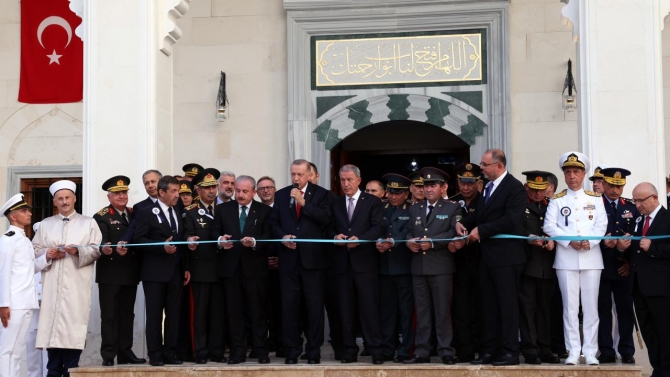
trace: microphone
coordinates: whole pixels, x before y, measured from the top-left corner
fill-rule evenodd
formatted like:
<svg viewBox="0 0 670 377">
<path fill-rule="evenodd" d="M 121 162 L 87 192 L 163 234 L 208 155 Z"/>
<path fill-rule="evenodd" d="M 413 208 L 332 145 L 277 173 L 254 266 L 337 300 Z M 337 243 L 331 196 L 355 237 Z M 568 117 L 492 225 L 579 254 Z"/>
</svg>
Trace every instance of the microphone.
<svg viewBox="0 0 670 377">
<path fill-rule="evenodd" d="M 290 208 L 293 208 L 295 204 L 295 198 L 293 197 L 291 197 L 290 202 Z M 298 183 L 294 183 L 292 186 L 292 188 L 299 188 Z"/>
</svg>

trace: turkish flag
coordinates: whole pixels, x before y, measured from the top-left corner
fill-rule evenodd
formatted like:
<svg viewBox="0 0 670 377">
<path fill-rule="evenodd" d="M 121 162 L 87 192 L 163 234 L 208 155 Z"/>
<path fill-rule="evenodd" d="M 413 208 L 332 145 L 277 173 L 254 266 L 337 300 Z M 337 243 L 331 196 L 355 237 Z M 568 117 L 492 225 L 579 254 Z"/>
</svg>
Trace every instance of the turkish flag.
<svg viewBox="0 0 670 377">
<path fill-rule="evenodd" d="M 69 10 L 69 0 L 21 0 L 21 67 L 19 97 L 18 101 L 26 103 L 64 103 L 81 101 L 83 97 L 83 42 L 75 33 L 76 28 L 83 20 Z"/>
</svg>

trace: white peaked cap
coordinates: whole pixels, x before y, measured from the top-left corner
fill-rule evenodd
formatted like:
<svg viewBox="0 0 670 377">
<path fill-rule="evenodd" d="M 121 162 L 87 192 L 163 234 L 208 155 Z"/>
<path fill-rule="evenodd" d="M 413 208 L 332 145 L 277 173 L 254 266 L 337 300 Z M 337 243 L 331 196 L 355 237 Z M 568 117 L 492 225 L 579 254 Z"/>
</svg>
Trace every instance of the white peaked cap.
<svg viewBox="0 0 670 377">
<path fill-rule="evenodd" d="M 49 190 L 52 196 L 55 196 L 55 193 L 63 189 L 67 189 L 73 192 L 74 193 L 76 193 L 76 185 L 74 182 L 67 180 L 61 180 L 54 183 L 50 186 Z"/>
<path fill-rule="evenodd" d="M 24 199 L 24 195 L 20 193 L 11 197 L 0 209 L 0 217 L 3 217 L 13 210 L 25 207 L 31 208 L 31 206 L 26 203 Z"/>
<path fill-rule="evenodd" d="M 559 159 L 559 168 L 562 170 L 568 167 L 575 167 L 582 168 L 588 172 L 590 167 L 590 161 L 587 156 L 579 152 L 574 151 L 570 151 L 563 154 Z"/>
</svg>

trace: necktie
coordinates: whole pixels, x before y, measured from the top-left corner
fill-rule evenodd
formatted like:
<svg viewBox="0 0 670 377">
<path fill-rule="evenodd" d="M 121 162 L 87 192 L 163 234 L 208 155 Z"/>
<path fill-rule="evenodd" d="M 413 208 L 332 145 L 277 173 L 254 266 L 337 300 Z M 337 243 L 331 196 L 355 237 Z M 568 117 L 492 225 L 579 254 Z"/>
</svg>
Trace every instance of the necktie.
<svg viewBox="0 0 670 377">
<path fill-rule="evenodd" d="M 494 185 L 493 182 L 489 182 L 489 183 L 486 189 L 485 200 L 485 204 L 487 203 L 490 197 L 490 195 Z"/>
<path fill-rule="evenodd" d="M 126 226 L 128 223 L 128 222 L 125 212 L 121 214 L 123 221 L 123 222 Z"/>
<path fill-rule="evenodd" d="M 174 208 L 170 207 L 169 206 L 168 211 L 170 217 L 169 221 L 170 223 L 170 227 L 174 235 L 175 235 L 178 233 L 176 220 L 174 216 L 173 209 Z"/>
<path fill-rule="evenodd" d="M 429 218 L 434 208 L 434 206 L 432 205 L 428 205 L 428 212 L 426 218 L 427 219 Z"/>
<path fill-rule="evenodd" d="M 611 203 L 610 201 L 610 204 L 615 213 L 616 213 L 617 205 L 616 207 L 616 202 L 612 201 Z"/>
<path fill-rule="evenodd" d="M 212 205 L 208 205 L 207 210 L 209 214 L 213 216 L 213 209 Z"/>
<path fill-rule="evenodd" d="M 298 203 L 296 203 L 296 218 L 298 219 L 300 218 L 301 208 L 302 206 Z M 301 190 L 300 189 L 301 196 L 304 195 L 304 192 Z"/>
<path fill-rule="evenodd" d="M 246 206 L 242 206 L 241 209 L 241 213 L 239 219 L 240 229 L 241 233 L 244 229 L 246 222 L 247 216 L 246 211 L 247 207 Z"/>
<path fill-rule="evenodd" d="M 647 216 L 645 220 L 645 223 L 642 232 L 642 236 L 645 236 L 648 231 L 648 230 L 650 226 L 650 221 L 651 217 L 649 216 Z"/>
<path fill-rule="evenodd" d="M 355 207 L 354 203 L 354 199 L 355 198 L 351 197 L 349 199 L 349 206 L 347 212 L 348 218 L 350 222 L 352 219 Z"/>
</svg>

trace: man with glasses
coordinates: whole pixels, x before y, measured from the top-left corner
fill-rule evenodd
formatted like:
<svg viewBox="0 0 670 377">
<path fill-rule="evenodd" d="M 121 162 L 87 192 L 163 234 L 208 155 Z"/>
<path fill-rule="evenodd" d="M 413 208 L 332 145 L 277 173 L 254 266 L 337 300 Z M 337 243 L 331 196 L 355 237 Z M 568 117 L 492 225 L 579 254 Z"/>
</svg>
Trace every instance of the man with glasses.
<svg viewBox="0 0 670 377">
<path fill-rule="evenodd" d="M 557 247 L 554 264 L 563 300 L 564 333 L 569 355 L 565 362 L 568 366 L 579 364 L 580 353 L 584 353 L 586 365 L 599 365 L 596 355 L 598 348 L 598 298 L 600 277 L 603 263 L 599 240 L 588 240 L 589 236 L 603 236 L 607 229 L 607 215 L 600 195 L 594 192 L 583 190 L 582 184 L 589 167 L 589 159 L 580 152 L 567 152 L 560 157 L 559 166 L 563 171 L 568 188 L 553 196 L 547 209 L 543 231 L 550 236 L 576 236 L 585 238 L 571 241 L 565 240 L 556 241 Z M 580 295 L 583 315 L 583 347 L 580 337 L 580 325 L 578 316 L 580 301 Z"/>
<path fill-rule="evenodd" d="M 650 363 L 653 369 L 652 377 L 665 377 L 670 376 L 670 328 L 668 321 L 670 314 L 670 238 L 652 239 L 646 237 L 657 236 L 667 236 L 670 232 L 670 216 L 667 211 L 660 203 L 657 189 L 651 183 L 645 182 L 637 185 L 633 191 L 633 202 L 641 215 L 635 219 L 634 236 L 643 237 L 640 241 L 625 240 L 623 245 L 616 246 L 625 246 L 624 253 L 629 257 L 633 276 L 633 294 L 636 314 L 644 341 L 647 346 Z"/>
<path fill-rule="evenodd" d="M 484 195 L 477 208 L 476 216 L 468 216 L 457 224 L 458 235 L 468 235 L 467 242 L 480 242 L 481 249 L 480 278 L 485 317 L 485 338 L 484 349 L 476 360 L 471 361 L 472 364 L 492 364 L 498 366 L 519 364 L 519 342 L 518 338 L 519 320 L 518 286 L 526 258 L 524 241 L 515 239 L 496 239 L 491 237 L 500 234 L 524 236 L 523 217 L 527 196 L 521 182 L 508 173 L 506 166 L 506 157 L 503 151 L 498 149 L 490 149 L 483 154 L 480 165 L 483 176 L 489 180 L 484 190 Z"/>
</svg>

